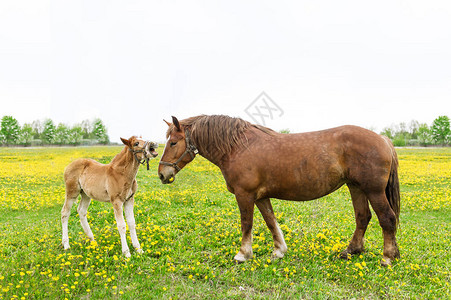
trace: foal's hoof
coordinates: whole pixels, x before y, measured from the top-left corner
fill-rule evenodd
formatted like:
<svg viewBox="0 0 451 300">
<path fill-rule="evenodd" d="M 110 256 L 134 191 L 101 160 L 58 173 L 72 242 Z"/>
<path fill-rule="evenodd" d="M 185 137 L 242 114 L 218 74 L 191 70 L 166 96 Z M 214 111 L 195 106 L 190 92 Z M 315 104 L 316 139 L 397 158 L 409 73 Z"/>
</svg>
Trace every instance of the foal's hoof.
<svg viewBox="0 0 451 300">
<path fill-rule="evenodd" d="M 140 248 L 135 250 L 137 251 L 136 252 L 140 254 L 144 253 L 142 252 L 144 251 Z"/>
<path fill-rule="evenodd" d="M 123 254 L 126 258 L 130 258 L 131 256 L 130 252 L 131 251 L 127 250 L 123 252 Z"/>
<path fill-rule="evenodd" d="M 244 254 L 240 252 L 234 257 L 234 260 L 238 263 L 243 263 L 247 260 L 251 258 L 252 258 L 252 253 L 248 254 Z"/>
</svg>

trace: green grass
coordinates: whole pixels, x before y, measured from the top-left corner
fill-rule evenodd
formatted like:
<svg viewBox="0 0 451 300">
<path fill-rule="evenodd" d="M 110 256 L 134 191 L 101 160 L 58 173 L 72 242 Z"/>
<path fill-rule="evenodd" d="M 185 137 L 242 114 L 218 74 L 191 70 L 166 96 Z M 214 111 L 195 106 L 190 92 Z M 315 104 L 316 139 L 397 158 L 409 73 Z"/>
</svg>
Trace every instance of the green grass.
<svg viewBox="0 0 451 300">
<path fill-rule="evenodd" d="M 400 176 L 402 195 L 401 225 L 397 237 L 402 257 L 389 268 L 381 268 L 382 248 L 382 233 L 374 213 L 366 234 L 366 252 L 347 261 L 339 260 L 338 255 L 346 246 L 354 230 L 354 213 L 346 186 L 330 195 L 318 200 L 307 202 L 271 201 L 286 239 L 289 251 L 282 260 L 271 261 L 272 238 L 257 208 L 254 215 L 254 259 L 243 264 L 234 263 L 233 258 L 239 248 L 241 238 L 238 207 L 232 194 L 227 191 L 220 170 L 199 156 L 179 174 L 172 185 L 161 185 L 156 172 L 158 160 L 152 160 L 150 172 L 141 166 L 138 176 L 139 189 L 136 195 L 135 208 L 138 236 L 144 251 L 140 256 L 134 250 L 130 259 L 122 258 L 120 243 L 111 205 L 93 201 L 89 209 L 88 218 L 98 245 L 91 245 L 84 236 L 74 204 L 69 221 L 70 250 L 65 252 L 61 246 L 60 210 L 64 199 L 62 174 L 66 161 L 83 156 L 109 161 L 120 148 L 116 147 L 56 148 L 16 151 L 9 149 L 0 149 L 0 161 L 17 167 L 11 176 L 7 171 L 0 173 L 1 201 L 12 204 L 0 206 L 0 299 L 21 298 L 73 299 L 106 298 L 142 299 L 182 298 L 280 299 L 293 298 L 319 299 L 356 298 L 374 299 L 391 298 L 402 299 L 451 298 L 451 202 L 450 195 L 451 173 L 451 149 L 397 149 L 400 159 Z M 40 161 L 53 165 L 58 171 L 53 174 L 34 175 L 28 179 L 27 166 Z M 33 202 L 40 197 L 48 197 L 48 201 Z M 15 208 L 14 202 L 39 204 L 20 204 Z"/>
</svg>

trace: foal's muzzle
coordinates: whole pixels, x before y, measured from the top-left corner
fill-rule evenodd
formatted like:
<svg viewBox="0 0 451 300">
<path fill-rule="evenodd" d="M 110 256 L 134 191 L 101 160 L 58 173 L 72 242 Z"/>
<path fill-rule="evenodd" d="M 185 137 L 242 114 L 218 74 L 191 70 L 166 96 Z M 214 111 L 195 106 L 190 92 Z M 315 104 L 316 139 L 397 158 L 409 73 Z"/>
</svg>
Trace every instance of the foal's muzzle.
<svg viewBox="0 0 451 300">
<path fill-rule="evenodd" d="M 145 147 L 146 149 L 146 156 L 150 158 L 154 158 L 159 154 L 156 151 L 157 147 L 158 149 L 158 144 L 154 142 L 148 142 Z"/>
</svg>

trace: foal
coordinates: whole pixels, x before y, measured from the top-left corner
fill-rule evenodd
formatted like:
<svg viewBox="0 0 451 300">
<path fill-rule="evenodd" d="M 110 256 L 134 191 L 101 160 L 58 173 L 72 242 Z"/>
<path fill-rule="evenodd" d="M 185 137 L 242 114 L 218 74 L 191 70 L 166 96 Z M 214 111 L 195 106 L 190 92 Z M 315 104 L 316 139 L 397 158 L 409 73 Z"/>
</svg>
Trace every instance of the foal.
<svg viewBox="0 0 451 300">
<path fill-rule="evenodd" d="M 91 198 L 103 202 L 111 202 L 113 206 L 116 221 L 121 240 L 122 248 L 122 252 L 126 257 L 130 257 L 130 251 L 126 239 L 126 227 L 123 215 L 122 206 L 124 206 L 125 214 L 128 225 L 133 246 L 138 253 L 143 253 L 136 235 L 135 221 L 133 211 L 134 199 L 134 195 L 137 189 L 136 177 L 140 164 L 146 163 L 150 159 L 158 155 L 155 150 L 157 144 L 133 136 L 128 139 L 120 138 L 125 145 L 123 150 L 117 155 L 113 159 L 110 163 L 105 165 L 91 159 L 78 159 L 67 166 L 64 173 L 64 178 L 66 186 L 66 193 L 65 202 L 61 211 L 62 231 L 62 243 L 65 250 L 69 249 L 68 224 L 68 220 L 71 208 L 75 200 L 81 195 L 81 199 L 77 210 L 79 215 L 81 224 L 85 233 L 91 241 L 95 240 L 87 220 L 87 212 Z"/>
</svg>

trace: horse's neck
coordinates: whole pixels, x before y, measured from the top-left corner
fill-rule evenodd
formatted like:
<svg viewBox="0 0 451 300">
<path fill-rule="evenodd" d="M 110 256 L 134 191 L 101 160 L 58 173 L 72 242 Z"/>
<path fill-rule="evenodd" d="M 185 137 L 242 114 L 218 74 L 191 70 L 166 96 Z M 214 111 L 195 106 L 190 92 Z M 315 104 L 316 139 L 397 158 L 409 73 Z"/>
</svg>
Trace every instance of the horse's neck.
<svg viewBox="0 0 451 300">
<path fill-rule="evenodd" d="M 206 149 L 208 150 L 206 151 L 200 151 L 199 149 L 199 154 L 206 159 L 217 166 L 221 168 L 221 167 L 225 160 L 226 162 L 232 153 L 229 153 L 223 154 L 218 151 L 214 147 L 210 147 Z"/>
<path fill-rule="evenodd" d="M 246 140 L 242 145 L 240 144 L 235 146 L 230 153 L 221 153 L 213 146 L 207 148 L 207 151 L 203 152 L 199 151 L 199 154 L 220 168 L 229 161 L 230 158 L 239 153 L 243 151 L 246 151 L 251 144 L 263 136 L 267 135 L 259 130 L 251 128 L 247 130 L 242 138 Z"/>
<path fill-rule="evenodd" d="M 117 170 L 123 170 L 123 174 L 133 179 L 135 178 L 139 167 L 139 165 L 136 160 L 133 154 L 129 149 L 128 147 L 124 147 L 124 149 L 118 154 L 114 157 L 110 164 L 110 166 Z"/>
</svg>

